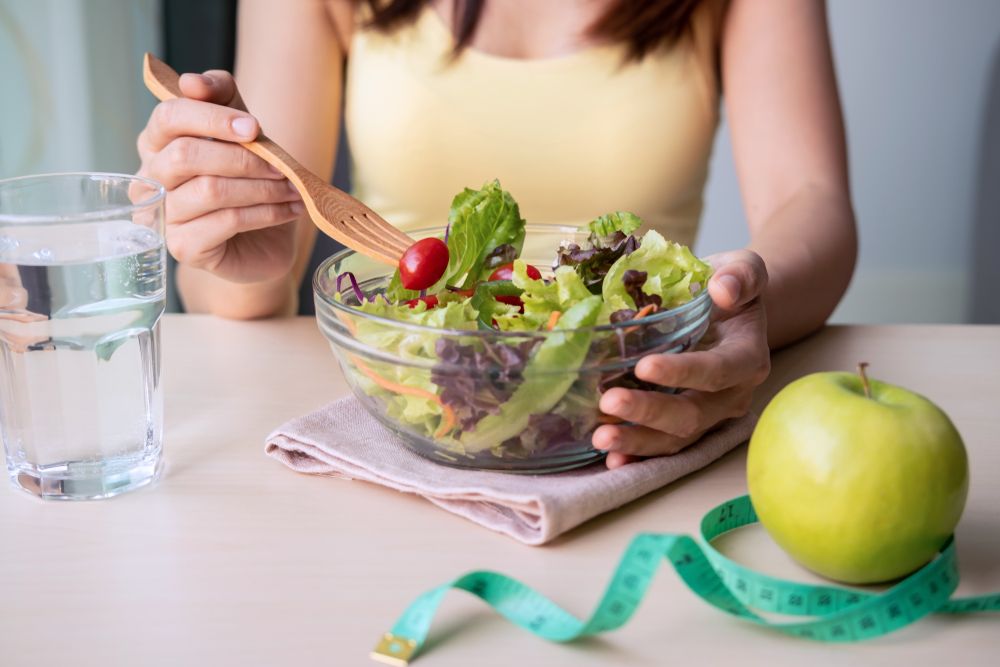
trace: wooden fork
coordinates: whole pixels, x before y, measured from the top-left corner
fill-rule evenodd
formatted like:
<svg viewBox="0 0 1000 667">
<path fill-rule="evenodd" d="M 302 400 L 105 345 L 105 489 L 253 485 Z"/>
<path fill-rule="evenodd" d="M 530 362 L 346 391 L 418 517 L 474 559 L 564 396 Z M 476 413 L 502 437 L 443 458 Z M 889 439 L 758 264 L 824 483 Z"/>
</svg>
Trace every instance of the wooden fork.
<svg viewBox="0 0 1000 667">
<path fill-rule="evenodd" d="M 374 259 L 395 266 L 414 240 L 390 224 L 360 201 L 326 182 L 305 168 L 280 146 L 261 133 L 255 141 L 240 144 L 280 171 L 297 189 L 313 222 L 321 231 L 349 248 Z M 144 57 L 143 76 L 146 87 L 161 101 L 182 97 L 178 84 L 179 76 L 171 67 L 147 52 Z"/>
</svg>

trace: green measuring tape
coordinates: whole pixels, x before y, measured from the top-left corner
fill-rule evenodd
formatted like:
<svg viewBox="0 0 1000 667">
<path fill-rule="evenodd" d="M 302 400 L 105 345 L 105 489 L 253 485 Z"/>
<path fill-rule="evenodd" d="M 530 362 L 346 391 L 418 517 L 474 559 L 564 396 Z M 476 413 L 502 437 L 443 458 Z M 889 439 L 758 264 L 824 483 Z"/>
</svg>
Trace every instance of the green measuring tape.
<svg viewBox="0 0 1000 667">
<path fill-rule="evenodd" d="M 953 538 L 944 545 L 936 558 L 886 591 L 876 594 L 831 586 L 799 584 L 760 574 L 729 560 L 710 545 L 711 540 L 731 530 L 758 522 L 749 496 L 743 496 L 714 507 L 701 521 L 701 543 L 688 535 L 641 533 L 630 542 L 595 612 L 583 622 L 525 584 L 490 570 L 471 572 L 421 595 L 411 604 L 375 648 L 371 658 L 390 665 L 405 665 L 418 653 L 427 636 L 435 612 L 448 589 L 460 589 L 476 595 L 512 623 L 548 641 L 565 642 L 619 628 L 627 623 L 641 602 L 663 558 L 672 565 L 687 586 L 708 603 L 728 613 L 790 635 L 826 642 L 851 642 L 874 638 L 895 631 L 930 613 L 958 613 L 1000 611 L 1000 593 L 950 600 L 959 580 Z M 791 623 L 772 623 L 749 609 L 811 618 Z"/>
</svg>

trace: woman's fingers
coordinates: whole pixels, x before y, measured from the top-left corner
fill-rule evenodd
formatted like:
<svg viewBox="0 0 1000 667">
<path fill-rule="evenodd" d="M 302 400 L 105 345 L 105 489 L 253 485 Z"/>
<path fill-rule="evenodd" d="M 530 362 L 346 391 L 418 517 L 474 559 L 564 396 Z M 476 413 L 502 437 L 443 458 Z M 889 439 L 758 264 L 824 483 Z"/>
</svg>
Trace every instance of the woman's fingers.
<svg viewBox="0 0 1000 667">
<path fill-rule="evenodd" d="M 715 424 L 726 419 L 743 415 L 749 408 L 752 389 L 741 386 L 714 393 L 709 393 L 689 390 L 674 394 L 616 388 L 610 389 L 601 397 L 600 408 L 604 413 L 613 415 L 627 421 L 669 434 L 683 440 L 696 437 Z M 639 453 L 620 449 L 626 453 Z"/>
<path fill-rule="evenodd" d="M 237 234 L 276 226 L 297 220 L 304 211 L 304 205 L 298 200 L 290 203 L 266 204 L 217 210 L 186 222 L 170 225 L 167 234 L 167 245 L 171 253 L 179 262 L 189 264 L 193 267 L 211 270 L 220 262 L 225 251 L 225 243 Z"/>
<path fill-rule="evenodd" d="M 274 277 L 290 270 L 294 255 L 294 223 L 306 210 L 298 194 L 278 171 L 238 144 L 257 139 L 261 126 L 246 110 L 231 74 L 216 70 L 198 74 L 183 74 L 178 81 L 183 97 L 158 103 L 136 143 L 143 164 L 139 173 L 163 184 L 167 191 L 166 243 L 169 250 L 178 261 L 236 282 L 251 282 Z"/>
<path fill-rule="evenodd" d="M 623 454 L 616 452 L 609 452 L 606 457 L 605 461 L 607 468 L 612 470 L 637 461 L 641 459 L 641 457 Z"/>
<path fill-rule="evenodd" d="M 595 448 L 631 457 L 655 456 L 676 454 L 697 440 L 701 434 L 688 437 L 680 437 L 643 426 L 609 425 L 602 425 L 594 432 L 592 443 Z M 626 462 L 635 458 L 623 459 L 611 462 Z"/>
<path fill-rule="evenodd" d="M 764 294 L 768 279 L 766 267 L 762 258 L 754 252 L 747 250 L 738 250 L 710 256 L 709 260 L 714 268 L 714 272 L 708 283 L 709 294 L 718 307 L 728 311 L 736 309 L 749 303 Z"/>
<path fill-rule="evenodd" d="M 741 380 L 744 373 L 744 364 L 748 355 L 740 350 L 727 350 L 721 345 L 710 350 L 686 352 L 682 354 L 656 354 L 646 356 L 637 363 L 635 370 L 636 375 L 639 379 L 669 387 L 696 389 L 703 391 L 719 391 L 736 384 Z"/>
<path fill-rule="evenodd" d="M 627 417 L 636 425 L 602 425 L 595 430 L 592 439 L 593 447 L 609 452 L 608 467 L 616 467 L 632 461 L 639 457 L 676 454 L 699 439 L 702 435 L 726 419 L 743 415 L 750 408 L 751 389 L 735 388 L 714 394 L 698 392 L 683 392 L 677 395 L 658 395 L 654 392 L 621 390 L 638 396 L 639 400 L 649 400 L 648 406 L 637 405 L 638 414 L 647 419 L 645 423 L 635 416 Z M 603 396 L 600 408 L 605 409 Z M 610 402 L 618 402 L 617 397 Z"/>
<path fill-rule="evenodd" d="M 155 108 L 145 129 L 140 133 L 139 142 L 140 155 L 143 151 L 158 152 L 175 139 L 182 136 L 205 137 L 232 142 L 247 142 L 256 138 L 260 130 L 257 120 L 246 112 L 228 107 L 192 99 L 178 98 L 159 103 Z"/>
<path fill-rule="evenodd" d="M 176 188 L 195 176 L 204 175 L 266 179 L 284 179 L 282 175 L 261 158 L 239 145 L 227 142 L 218 142 L 192 137 L 180 137 L 170 142 L 163 150 L 151 155 L 144 165 L 141 173 L 160 182 L 169 190 Z"/>
<path fill-rule="evenodd" d="M 753 330 L 756 325 L 748 321 L 745 328 L 731 321 L 724 323 L 728 330 L 711 349 L 690 351 L 679 354 L 653 354 L 640 359 L 635 368 L 636 375 L 639 379 L 665 386 L 714 392 L 745 383 L 760 384 L 770 372 L 770 357 L 764 336 Z"/>
<path fill-rule="evenodd" d="M 228 178 L 217 176 L 196 176 L 170 192 L 167 197 L 167 209 L 168 222 L 179 223 L 203 216 L 217 210 L 233 208 L 238 209 L 261 204 L 275 204 L 299 201 L 300 197 L 297 191 L 287 179 L 278 180 L 245 178 Z"/>
<path fill-rule="evenodd" d="M 234 77 L 229 72 L 222 70 L 209 70 L 201 74 L 191 73 L 181 74 L 179 82 L 180 88 L 185 97 L 230 107 L 245 111 L 247 110 L 238 91 Z"/>
</svg>

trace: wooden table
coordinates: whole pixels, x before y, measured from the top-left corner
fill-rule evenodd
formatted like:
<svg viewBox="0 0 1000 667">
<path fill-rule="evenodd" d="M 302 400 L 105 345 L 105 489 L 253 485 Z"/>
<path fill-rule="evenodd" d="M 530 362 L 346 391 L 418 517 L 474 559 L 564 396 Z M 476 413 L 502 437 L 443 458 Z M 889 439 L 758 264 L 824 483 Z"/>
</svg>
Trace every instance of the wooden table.
<svg viewBox="0 0 1000 667">
<path fill-rule="evenodd" d="M 702 471 L 574 531 L 546 547 L 526 547 L 419 500 L 367 484 L 298 475 L 263 455 L 263 438 L 281 422 L 344 395 L 347 390 L 327 346 L 310 319 L 240 323 L 199 316 L 167 316 L 163 330 L 167 472 L 157 486 L 103 502 L 45 503 L 5 487 L 0 492 L 0 665 L 364 665 L 377 638 L 416 595 L 469 569 L 499 569 L 538 587 L 579 616 L 591 612 L 624 545 L 636 531 L 694 531 L 705 509 L 744 491 L 745 446 Z M 695 598 L 672 572 L 664 570 L 633 622 L 617 633 L 571 645 L 550 645 L 508 625 L 471 597 L 455 593 L 442 607 L 421 665 L 611 665 L 722 664 L 1000 664 L 1000 617 L 934 617 L 867 644 L 829 646 L 787 638 L 725 616 Z M 814 369 L 851 369 L 860 358 L 872 362 L 871 374 L 927 394 L 948 412 L 964 436 L 973 465 L 968 507 L 957 533 L 962 576 L 960 595 L 1000 591 L 1000 327 L 834 327 L 776 356 L 773 375 L 758 397 L 758 408 L 785 383 Z M 747 528 L 724 541 L 724 551 L 762 571 L 812 581 L 756 528 Z"/>
</svg>

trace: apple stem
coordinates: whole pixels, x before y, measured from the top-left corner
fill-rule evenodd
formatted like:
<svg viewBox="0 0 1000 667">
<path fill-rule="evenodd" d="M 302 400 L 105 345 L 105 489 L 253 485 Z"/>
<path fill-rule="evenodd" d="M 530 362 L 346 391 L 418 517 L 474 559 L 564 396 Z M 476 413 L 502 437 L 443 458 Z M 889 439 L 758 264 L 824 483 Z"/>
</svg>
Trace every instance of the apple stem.
<svg viewBox="0 0 1000 667">
<path fill-rule="evenodd" d="M 872 398 L 870 383 L 866 374 L 866 369 L 869 365 L 868 362 L 859 362 L 857 366 L 857 371 L 861 379 L 862 384 L 866 397 L 870 399 Z"/>
</svg>

